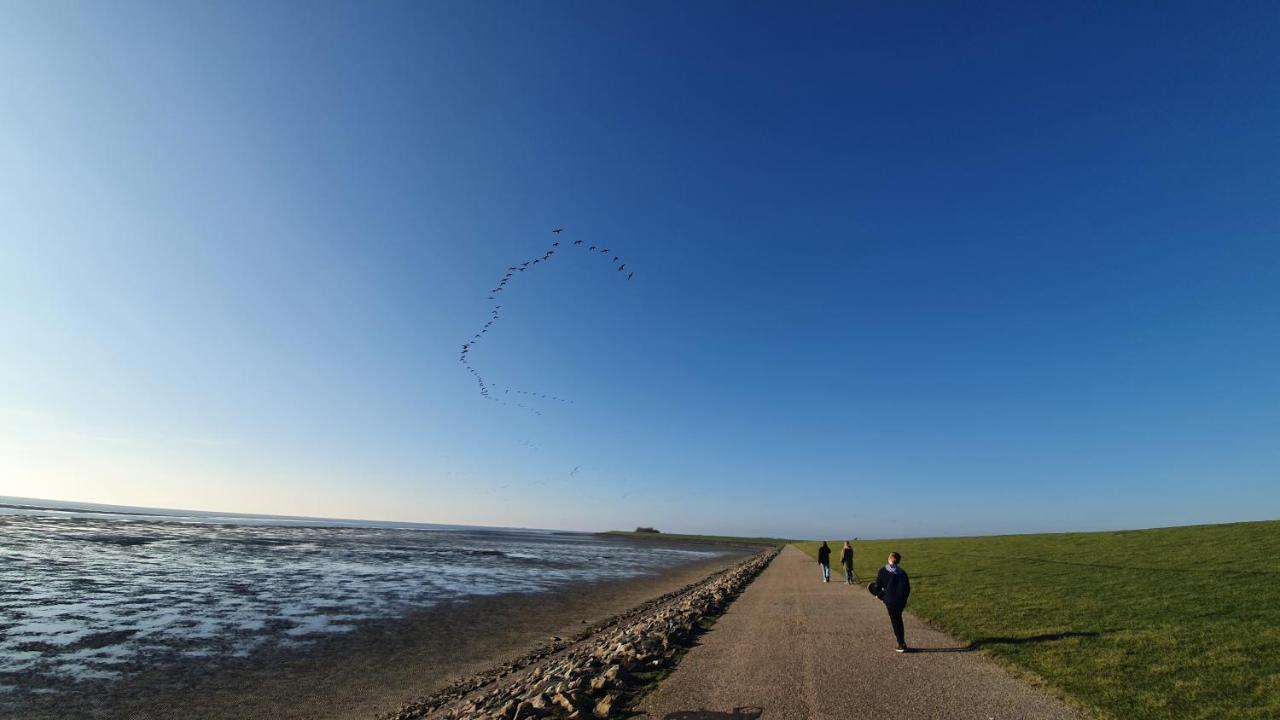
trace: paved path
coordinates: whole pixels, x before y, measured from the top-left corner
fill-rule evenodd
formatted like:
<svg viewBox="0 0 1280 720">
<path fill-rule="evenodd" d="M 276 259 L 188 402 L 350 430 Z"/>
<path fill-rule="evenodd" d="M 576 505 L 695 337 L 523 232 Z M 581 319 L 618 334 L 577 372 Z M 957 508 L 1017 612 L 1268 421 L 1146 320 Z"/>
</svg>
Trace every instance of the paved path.
<svg viewBox="0 0 1280 720">
<path fill-rule="evenodd" d="M 687 654 L 674 672 L 643 700 L 638 708 L 649 720 L 780 720 L 871 718 L 878 720 L 942 718 L 1076 720 L 1082 716 L 1037 689 L 1009 675 L 980 653 L 966 651 L 958 641 L 924 626 L 908 614 L 906 618 L 907 643 L 917 651 L 898 655 L 884 606 L 858 585 L 847 586 L 834 570 L 831 584 L 823 584 L 815 560 L 789 545 Z"/>
</svg>

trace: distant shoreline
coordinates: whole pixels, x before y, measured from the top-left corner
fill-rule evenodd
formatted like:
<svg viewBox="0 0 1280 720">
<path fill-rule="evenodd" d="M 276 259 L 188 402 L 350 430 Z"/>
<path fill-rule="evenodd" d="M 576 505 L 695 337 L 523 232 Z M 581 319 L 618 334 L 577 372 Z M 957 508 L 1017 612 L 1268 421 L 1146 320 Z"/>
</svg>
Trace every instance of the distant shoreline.
<svg viewBox="0 0 1280 720">
<path fill-rule="evenodd" d="M 298 527 L 363 527 L 408 529 L 485 531 L 504 532 L 508 531 L 586 535 L 595 534 L 591 531 L 505 526 L 473 525 L 390 520 L 376 520 L 219 511 L 148 507 L 21 497 L 17 496 L 0 496 L 0 518 L 5 515 L 4 509 L 21 510 L 25 514 L 38 514 L 47 513 L 52 516 L 68 513 L 90 516 L 94 515 L 133 516 L 160 521 L 200 521 L 221 524 L 277 524 Z"/>
<path fill-rule="evenodd" d="M 658 532 L 624 531 L 613 530 L 594 533 L 596 536 L 658 542 L 694 543 L 743 547 L 759 547 L 778 546 L 802 541 L 786 539 L 763 537 L 747 537 L 682 534 L 673 534 Z"/>
</svg>

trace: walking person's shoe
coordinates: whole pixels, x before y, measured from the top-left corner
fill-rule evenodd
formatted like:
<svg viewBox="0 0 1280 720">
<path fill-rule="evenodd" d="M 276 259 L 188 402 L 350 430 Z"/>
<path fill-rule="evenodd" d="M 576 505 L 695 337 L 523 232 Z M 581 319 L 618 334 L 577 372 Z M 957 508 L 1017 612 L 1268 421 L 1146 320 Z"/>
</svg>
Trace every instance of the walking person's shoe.
<svg viewBox="0 0 1280 720">
<path fill-rule="evenodd" d="M 895 649 L 896 652 L 901 653 L 905 653 L 909 650 L 905 644 L 899 644 Z"/>
</svg>

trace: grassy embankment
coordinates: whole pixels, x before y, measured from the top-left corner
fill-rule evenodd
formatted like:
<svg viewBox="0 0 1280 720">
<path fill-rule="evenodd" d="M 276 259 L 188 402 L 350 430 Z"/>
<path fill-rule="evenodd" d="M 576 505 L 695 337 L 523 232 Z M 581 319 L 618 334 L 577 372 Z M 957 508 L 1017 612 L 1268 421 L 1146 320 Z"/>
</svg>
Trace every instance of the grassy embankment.
<svg viewBox="0 0 1280 720">
<path fill-rule="evenodd" d="M 761 537 L 746 537 L 656 533 L 625 531 L 608 531 L 599 534 L 603 535 L 663 541 L 684 541 L 729 544 L 775 546 L 789 544 L 797 541 L 788 539 Z"/>
<path fill-rule="evenodd" d="M 855 542 L 855 570 L 861 582 L 870 582 L 890 551 L 899 551 L 912 580 L 910 611 L 1013 668 L 1040 679 L 1047 687 L 1106 718 L 1280 718 L 1280 520 L 1138 531 Z M 836 576 L 841 541 L 831 542 Z M 796 543 L 815 558 L 818 543 Z"/>
</svg>

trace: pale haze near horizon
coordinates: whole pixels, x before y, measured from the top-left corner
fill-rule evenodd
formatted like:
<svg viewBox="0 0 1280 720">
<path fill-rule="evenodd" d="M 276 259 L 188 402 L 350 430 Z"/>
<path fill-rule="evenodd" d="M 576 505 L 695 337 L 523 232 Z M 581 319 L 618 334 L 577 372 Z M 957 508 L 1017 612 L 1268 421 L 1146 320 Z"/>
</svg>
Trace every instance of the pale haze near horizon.
<svg viewBox="0 0 1280 720">
<path fill-rule="evenodd" d="M 831 538 L 1102 529 L 1280 517 L 1280 175 L 1277 19 L 1263 8 L 824 8 L 809 15 L 737 6 L 324 5 L 307 13 L 242 4 L 30 4 L 0 11 L 0 329 L 0 495 L 236 512 L 595 530 L 651 525 L 674 531 Z M 558 228 L 623 251 L 638 274 L 629 284 L 585 258 L 567 256 L 512 286 L 501 323 L 473 359 L 492 380 L 575 399 L 538 417 L 481 400 L 456 351 L 488 314 L 487 290 L 510 263 L 539 255 Z"/>
</svg>

